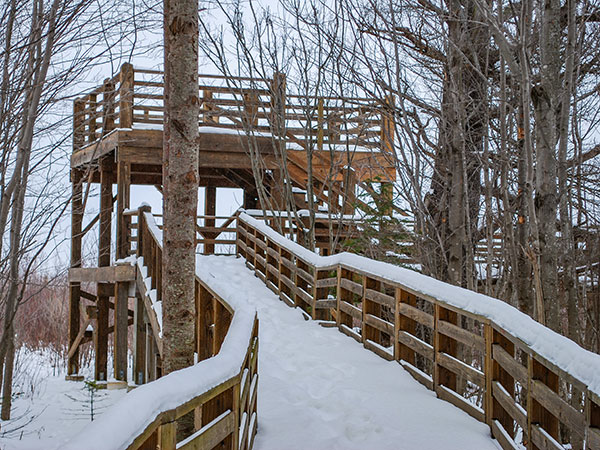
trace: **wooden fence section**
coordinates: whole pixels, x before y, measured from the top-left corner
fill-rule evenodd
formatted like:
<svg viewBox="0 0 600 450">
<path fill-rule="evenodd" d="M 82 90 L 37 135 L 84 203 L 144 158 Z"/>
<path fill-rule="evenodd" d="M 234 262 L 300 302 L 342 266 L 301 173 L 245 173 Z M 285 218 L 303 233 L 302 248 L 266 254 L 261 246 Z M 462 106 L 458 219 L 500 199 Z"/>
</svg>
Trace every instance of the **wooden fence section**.
<svg viewBox="0 0 600 450">
<path fill-rule="evenodd" d="M 276 73 L 272 79 L 209 75 L 200 75 L 199 93 L 201 102 L 200 126 L 268 133 L 287 139 L 305 150 L 310 141 L 318 150 L 329 150 L 331 146 L 374 148 L 389 151 L 393 142 L 392 97 L 381 100 L 365 98 L 345 98 L 287 94 L 285 75 Z M 163 75 L 161 71 L 136 68 L 129 64 L 123 64 L 120 73 L 89 93 L 76 99 L 73 107 L 74 151 L 93 143 L 116 128 L 127 129 L 138 125 L 142 127 L 162 126 L 164 110 L 163 93 Z"/>
<path fill-rule="evenodd" d="M 258 349 L 258 316 L 245 313 L 250 323 L 246 325 L 249 331 L 247 348 L 238 354 L 239 368 L 234 375 L 221 380 L 217 385 L 195 394 L 177 407 L 161 412 L 130 442 L 123 442 L 121 447 L 131 449 L 159 449 L 163 450 L 224 448 L 229 449 L 252 449 L 257 427 Z M 133 373 L 137 384 L 151 382 L 161 377 L 162 338 L 161 311 L 157 305 L 161 305 L 162 263 L 162 237 L 148 206 L 139 208 L 137 227 L 137 296 L 134 313 Z M 198 277 L 196 277 L 196 320 L 197 352 L 200 365 L 197 370 L 202 371 L 202 362 L 217 364 L 227 336 L 233 324 L 234 315 L 245 312 L 238 312 Z M 178 419 L 190 413 L 194 414 L 194 433 L 177 443 L 176 423 Z M 215 367 L 206 366 L 206 370 L 215 370 Z M 105 430 L 108 434 L 114 430 Z"/>
<path fill-rule="evenodd" d="M 419 381 L 443 399 L 450 402 L 478 420 L 489 425 L 492 433 L 504 449 L 517 449 L 522 442 L 529 449 L 564 449 L 567 443 L 576 448 L 600 449 L 600 397 L 582 382 L 547 360 L 516 336 L 512 335 L 487 318 L 455 307 L 437 299 L 414 290 L 397 281 L 373 274 L 331 258 L 317 264 L 318 255 L 311 257 L 294 243 L 282 239 L 274 239 L 272 231 L 243 213 L 238 222 L 238 254 L 245 258 L 249 267 L 288 305 L 301 308 L 311 318 L 321 320 L 323 325 L 334 326 L 383 358 L 397 361 Z"/>
</svg>

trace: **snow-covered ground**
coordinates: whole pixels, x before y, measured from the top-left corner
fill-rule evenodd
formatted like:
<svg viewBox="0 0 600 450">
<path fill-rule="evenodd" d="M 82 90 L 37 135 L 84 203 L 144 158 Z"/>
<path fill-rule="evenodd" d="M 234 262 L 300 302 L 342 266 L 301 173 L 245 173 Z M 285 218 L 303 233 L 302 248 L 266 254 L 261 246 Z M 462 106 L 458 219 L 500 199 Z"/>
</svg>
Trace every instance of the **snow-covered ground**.
<svg viewBox="0 0 600 450">
<path fill-rule="evenodd" d="M 91 393 L 85 382 L 65 381 L 64 361 L 57 361 L 56 354 L 48 351 L 33 351 L 23 348 L 18 353 L 17 366 L 13 391 L 14 396 L 11 420 L 0 422 L 0 449 L 5 450 L 43 449 L 56 448 L 78 432 L 91 421 L 92 410 Z M 109 390 L 103 389 L 94 391 L 93 406 L 93 413 L 96 418 L 126 394 L 126 390 Z M 82 373 L 91 379 L 92 368 L 82 368 Z"/>
<path fill-rule="evenodd" d="M 232 295 L 242 296 L 259 311 L 260 329 L 258 417 L 259 428 L 255 445 L 255 450 L 332 449 L 406 449 L 483 450 L 501 448 L 490 437 L 489 428 L 448 403 L 436 398 L 435 394 L 419 384 L 397 363 L 385 361 L 335 329 L 323 328 L 314 322 L 305 320 L 300 311 L 288 307 L 245 267 L 243 260 L 230 257 L 198 256 L 197 268 L 204 280 L 219 292 L 229 291 Z"/>
</svg>

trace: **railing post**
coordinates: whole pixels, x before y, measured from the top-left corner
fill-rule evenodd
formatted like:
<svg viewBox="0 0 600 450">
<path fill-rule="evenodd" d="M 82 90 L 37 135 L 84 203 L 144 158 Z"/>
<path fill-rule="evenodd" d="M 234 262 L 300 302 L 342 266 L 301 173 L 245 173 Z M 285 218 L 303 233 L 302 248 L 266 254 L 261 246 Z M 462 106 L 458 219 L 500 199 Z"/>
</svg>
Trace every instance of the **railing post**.
<svg viewBox="0 0 600 450">
<path fill-rule="evenodd" d="M 87 123 L 87 139 L 89 143 L 93 143 L 96 139 L 97 117 L 97 94 L 88 94 L 88 107 L 89 109 Z"/>
<path fill-rule="evenodd" d="M 101 135 L 104 135 L 115 129 L 114 116 L 115 83 L 109 78 L 104 80 L 102 92 L 103 92 L 102 105 L 102 126 Z"/>
<path fill-rule="evenodd" d="M 177 422 L 173 421 L 161 425 L 159 429 L 160 444 L 159 447 L 162 450 L 175 450 L 177 442 L 176 432 L 177 428 Z"/>
<path fill-rule="evenodd" d="M 243 93 L 244 107 L 244 115 L 243 119 L 247 126 L 247 127 L 252 128 L 258 125 L 258 96 L 256 92 Z"/>
<path fill-rule="evenodd" d="M 433 375 L 434 389 L 437 393 L 439 386 L 444 386 L 456 392 L 457 384 L 457 378 L 456 374 L 442 366 L 438 362 L 438 354 L 442 352 L 450 356 L 456 357 L 457 342 L 453 339 L 439 332 L 439 322 L 444 321 L 457 325 L 457 313 L 445 308 L 436 302 L 434 306 L 434 370 Z"/>
<path fill-rule="evenodd" d="M 202 116 L 201 114 L 203 124 L 214 124 L 218 123 L 218 116 L 214 116 L 211 112 L 213 108 L 211 103 L 213 99 L 213 92 L 209 90 L 203 89 L 203 102 L 201 106 Z"/>
<path fill-rule="evenodd" d="M 322 97 L 319 97 L 317 107 L 317 120 L 318 124 L 317 141 L 317 146 L 318 150 L 323 150 L 324 130 L 324 102 Z"/>
<path fill-rule="evenodd" d="M 213 334 L 214 328 L 212 327 L 213 323 L 213 303 L 211 293 L 203 286 L 199 284 L 196 296 L 196 315 L 197 325 L 196 323 L 197 346 L 198 362 L 209 358 L 213 355 Z"/>
<path fill-rule="evenodd" d="M 279 72 L 274 73 L 270 88 L 271 92 L 271 126 L 273 131 L 273 135 L 280 138 L 283 138 L 285 134 L 285 122 L 286 100 L 286 74 Z"/>
<path fill-rule="evenodd" d="M 598 395 L 587 390 L 585 397 L 586 399 L 586 443 L 587 449 L 592 450 L 600 448 L 600 398 Z"/>
<path fill-rule="evenodd" d="M 84 129 L 85 124 L 84 117 L 85 102 L 80 98 L 73 100 L 73 151 L 80 149 L 84 144 L 85 140 Z"/>
<path fill-rule="evenodd" d="M 134 79 L 134 70 L 132 64 L 126 63 L 121 66 L 120 77 L 119 100 L 119 128 L 132 128 L 133 124 L 133 101 Z"/>
<path fill-rule="evenodd" d="M 543 435 L 538 431 L 538 427 L 544 430 L 546 434 L 558 441 L 559 437 L 559 419 L 538 402 L 533 394 L 534 390 L 539 390 L 538 385 L 543 389 L 542 385 L 556 393 L 558 392 L 559 382 L 559 376 L 553 372 L 535 359 L 532 355 L 528 355 L 528 378 L 527 401 L 527 417 L 528 427 L 527 434 L 529 438 L 529 444 L 528 449 L 533 450 L 537 450 L 540 448 L 533 442 L 537 436 Z"/>
<path fill-rule="evenodd" d="M 383 152 L 392 153 L 394 148 L 395 128 L 394 110 L 395 106 L 395 101 L 394 96 L 391 94 L 385 97 L 381 115 L 380 136 L 381 151 Z"/>
<path fill-rule="evenodd" d="M 493 373 L 493 327 L 488 319 L 484 324 L 484 338 L 485 344 L 484 365 L 485 389 L 483 405 L 485 416 L 485 422 L 490 428 L 492 427 L 493 413 L 493 395 L 492 391 Z"/>
</svg>

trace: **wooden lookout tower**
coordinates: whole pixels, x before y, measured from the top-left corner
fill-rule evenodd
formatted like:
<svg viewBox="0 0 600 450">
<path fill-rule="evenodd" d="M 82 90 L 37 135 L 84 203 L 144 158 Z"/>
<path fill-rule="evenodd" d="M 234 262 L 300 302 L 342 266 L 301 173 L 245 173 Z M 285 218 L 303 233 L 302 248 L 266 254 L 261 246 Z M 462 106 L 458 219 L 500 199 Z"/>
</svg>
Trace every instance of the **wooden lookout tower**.
<svg viewBox="0 0 600 450">
<path fill-rule="evenodd" d="M 200 75 L 201 113 L 200 117 L 199 186 L 205 189 L 204 207 L 198 229 L 199 252 L 213 254 L 217 245 L 236 243 L 222 238 L 223 231 L 235 220 L 235 216 L 216 224 L 216 188 L 238 188 L 244 191 L 244 209 L 270 211 L 302 210 L 307 208 L 306 193 L 310 178 L 313 187 L 315 207 L 336 214 L 353 214 L 355 207 L 367 206 L 356 195 L 358 187 L 369 194 L 371 179 L 383 184 L 394 182 L 396 175 L 392 157 L 393 125 L 389 112 L 390 99 L 315 97 L 288 94 L 285 75 L 276 73 L 269 79 Z M 83 343 L 93 339 L 96 356 L 95 380 L 107 380 L 108 336 L 114 332 L 114 379 L 126 380 L 128 326 L 144 327 L 134 323 L 136 290 L 133 266 L 123 260 L 136 253 L 137 239 L 135 216 L 129 211 L 131 185 L 162 186 L 163 110 L 163 75 L 160 71 L 135 68 L 125 63 L 117 76 L 107 80 L 99 87 L 74 101 L 73 116 L 73 152 L 71 157 L 72 205 L 69 342 L 69 376 L 78 375 L 78 348 Z M 97 224 L 99 229 L 97 267 L 82 268 L 82 239 Z M 100 184 L 99 214 L 84 225 L 84 214 L 89 202 L 90 184 Z M 327 239 L 316 240 L 322 253 L 329 251 Z M 116 234 L 113 230 L 113 208 L 116 213 Z M 256 186 L 264 186 L 262 196 Z"/>
</svg>

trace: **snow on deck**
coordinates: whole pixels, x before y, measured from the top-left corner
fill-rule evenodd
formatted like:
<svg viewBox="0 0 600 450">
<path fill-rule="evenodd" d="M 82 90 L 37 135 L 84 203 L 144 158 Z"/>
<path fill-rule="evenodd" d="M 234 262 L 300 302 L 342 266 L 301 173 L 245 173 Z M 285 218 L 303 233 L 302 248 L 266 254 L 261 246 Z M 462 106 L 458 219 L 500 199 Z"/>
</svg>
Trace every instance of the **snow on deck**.
<svg viewBox="0 0 600 450">
<path fill-rule="evenodd" d="M 203 281 L 214 289 L 239 298 L 258 311 L 260 323 L 258 418 L 259 427 L 255 445 L 255 450 L 332 449 L 417 449 L 474 450 L 499 449 L 498 443 L 490 438 L 489 428 L 448 403 L 436 398 L 435 394 L 416 382 L 398 363 L 385 361 L 336 329 L 320 327 L 316 322 L 305 320 L 300 311 L 287 306 L 245 267 L 243 259 L 220 256 L 197 256 L 197 270 Z"/>
</svg>

